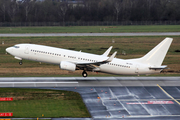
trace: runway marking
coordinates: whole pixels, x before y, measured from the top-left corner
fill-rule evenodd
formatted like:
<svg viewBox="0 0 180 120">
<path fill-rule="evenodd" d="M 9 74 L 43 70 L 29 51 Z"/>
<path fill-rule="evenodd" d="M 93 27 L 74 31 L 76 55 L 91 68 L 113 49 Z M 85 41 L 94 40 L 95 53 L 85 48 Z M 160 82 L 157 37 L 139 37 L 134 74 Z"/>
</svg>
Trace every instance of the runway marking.
<svg viewBox="0 0 180 120">
<path fill-rule="evenodd" d="M 157 84 L 158 87 L 167 95 L 177 103 L 180 105 L 180 103 L 169 94 L 159 85 Z"/>
<path fill-rule="evenodd" d="M 121 101 L 169 101 L 173 99 L 120 99 L 122 100 L 118 100 Z M 115 100 L 111 99 L 113 100 L 110 101 L 117 101 Z M 180 99 L 176 99 L 176 100 L 180 100 Z"/>
<path fill-rule="evenodd" d="M 30 84 L 39 83 L 43 84 L 52 83 L 73 83 L 74 84 L 79 82 L 0 82 L 0 84 L 13 84 L 11 83 L 16 84 L 16 83 L 19 84 Z"/>
<path fill-rule="evenodd" d="M 175 116 L 179 117 L 180 115 L 128 115 L 124 117 L 167 117 L 174 116 L 175 118 Z"/>
<path fill-rule="evenodd" d="M 149 101 L 145 102 L 135 102 L 125 103 L 130 105 L 139 104 L 174 104 L 174 102 L 170 101 Z"/>
</svg>

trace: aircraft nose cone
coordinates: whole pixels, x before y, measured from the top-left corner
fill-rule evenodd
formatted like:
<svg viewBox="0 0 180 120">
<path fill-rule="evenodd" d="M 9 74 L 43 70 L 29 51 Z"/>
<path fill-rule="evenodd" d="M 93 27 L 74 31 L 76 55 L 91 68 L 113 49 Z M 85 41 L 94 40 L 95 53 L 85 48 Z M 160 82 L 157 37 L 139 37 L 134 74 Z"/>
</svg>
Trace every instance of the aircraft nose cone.
<svg viewBox="0 0 180 120">
<path fill-rule="evenodd" d="M 7 49 L 6 47 L 6 52 L 10 53 L 11 52 L 11 48 L 9 46 Z"/>
</svg>

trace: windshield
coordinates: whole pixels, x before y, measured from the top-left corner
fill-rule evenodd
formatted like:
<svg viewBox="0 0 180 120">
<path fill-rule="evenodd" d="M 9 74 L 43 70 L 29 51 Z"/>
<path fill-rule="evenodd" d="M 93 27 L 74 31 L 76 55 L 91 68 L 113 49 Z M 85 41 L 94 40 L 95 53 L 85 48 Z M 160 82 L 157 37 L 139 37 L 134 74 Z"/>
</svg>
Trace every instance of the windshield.
<svg viewBox="0 0 180 120">
<path fill-rule="evenodd" d="M 15 48 L 19 48 L 21 47 L 14 45 L 16 46 L 12 46 Z"/>
</svg>

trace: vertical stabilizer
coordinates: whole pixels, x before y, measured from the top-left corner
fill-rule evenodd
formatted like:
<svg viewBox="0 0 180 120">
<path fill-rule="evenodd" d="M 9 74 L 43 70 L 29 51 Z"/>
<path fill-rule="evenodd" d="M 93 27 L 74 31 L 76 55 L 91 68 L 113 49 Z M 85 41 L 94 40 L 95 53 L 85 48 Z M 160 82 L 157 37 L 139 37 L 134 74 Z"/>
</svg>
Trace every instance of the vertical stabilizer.
<svg viewBox="0 0 180 120">
<path fill-rule="evenodd" d="M 140 59 L 141 62 L 147 64 L 154 66 L 161 66 L 162 63 L 164 59 L 171 44 L 173 39 L 171 38 L 165 38 L 164 40 L 155 47 L 149 52 L 144 56 L 141 58 Z"/>
</svg>

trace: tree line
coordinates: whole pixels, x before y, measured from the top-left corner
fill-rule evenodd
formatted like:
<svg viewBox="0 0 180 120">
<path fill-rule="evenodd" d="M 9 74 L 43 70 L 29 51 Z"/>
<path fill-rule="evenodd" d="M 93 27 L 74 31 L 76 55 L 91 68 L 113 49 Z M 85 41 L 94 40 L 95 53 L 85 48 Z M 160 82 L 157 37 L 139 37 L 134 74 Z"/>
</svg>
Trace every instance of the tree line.
<svg viewBox="0 0 180 120">
<path fill-rule="evenodd" d="M 46 0 L 42 1 L 30 0 L 22 0 L 22 2 L 16 2 L 16 0 L 0 0 L 0 22 L 65 22 L 70 21 L 77 22 L 81 21 L 85 22 L 90 21 L 180 21 L 180 0 L 82 0 L 78 0 L 73 3 L 66 0 L 61 1 L 57 0 Z"/>
</svg>

